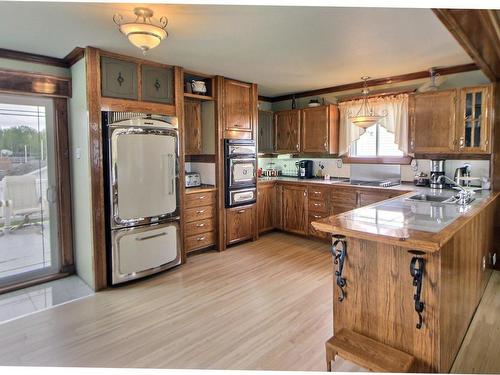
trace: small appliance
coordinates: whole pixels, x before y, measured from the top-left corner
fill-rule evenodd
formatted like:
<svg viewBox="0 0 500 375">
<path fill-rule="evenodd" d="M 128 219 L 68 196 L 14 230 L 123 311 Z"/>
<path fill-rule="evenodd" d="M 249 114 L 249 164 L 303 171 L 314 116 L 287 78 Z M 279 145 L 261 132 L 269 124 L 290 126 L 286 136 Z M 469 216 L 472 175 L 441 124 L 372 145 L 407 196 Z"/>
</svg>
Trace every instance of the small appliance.
<svg viewBox="0 0 500 375">
<path fill-rule="evenodd" d="M 469 165 L 465 165 L 462 167 L 460 167 L 455 170 L 454 179 L 455 182 L 461 186 L 467 186 L 469 181 L 465 180 L 467 179 L 462 179 L 462 177 L 471 177 L 471 170 Z"/>
<path fill-rule="evenodd" d="M 414 184 L 417 186 L 425 186 L 429 185 L 429 178 L 427 174 L 423 172 L 422 172 L 414 176 Z"/>
<path fill-rule="evenodd" d="M 193 187 L 197 187 L 201 186 L 201 178 L 199 173 L 197 172 L 186 172 L 185 175 L 185 186 L 186 188 Z"/>
<path fill-rule="evenodd" d="M 313 161 L 311 160 L 301 160 L 299 163 L 298 177 L 302 179 L 308 179 L 313 178 Z"/>
<path fill-rule="evenodd" d="M 431 160 L 430 163 L 430 187 L 434 189 L 441 189 L 444 187 L 444 183 L 442 179 L 439 178 L 445 174 L 444 169 L 444 160 Z"/>
</svg>

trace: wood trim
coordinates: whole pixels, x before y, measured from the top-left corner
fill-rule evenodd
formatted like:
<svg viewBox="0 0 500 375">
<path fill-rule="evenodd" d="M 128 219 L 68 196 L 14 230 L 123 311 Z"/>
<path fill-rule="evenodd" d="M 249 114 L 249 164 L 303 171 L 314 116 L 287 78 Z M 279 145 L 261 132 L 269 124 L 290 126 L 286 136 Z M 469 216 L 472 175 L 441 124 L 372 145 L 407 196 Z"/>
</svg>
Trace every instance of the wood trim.
<svg viewBox="0 0 500 375">
<path fill-rule="evenodd" d="M 63 98 L 54 98 L 55 125 L 55 144 L 57 184 L 58 210 L 59 227 L 58 234 L 61 264 L 61 272 L 74 271 L 73 237 L 72 234 L 72 216 L 71 193 L 70 163 L 68 113 L 68 106 L 67 99 Z"/>
<path fill-rule="evenodd" d="M 126 61 L 131 62 L 133 62 L 140 65 L 142 64 L 150 66 L 154 66 L 164 68 L 171 68 L 174 66 L 170 65 L 156 62 L 144 59 L 134 57 L 120 54 L 111 52 L 93 47 L 86 47 L 89 48 L 93 48 L 97 50 L 98 50 L 100 56 L 105 56 Z"/>
<path fill-rule="evenodd" d="M 441 9 L 432 9 L 435 14 L 457 41 L 486 75 L 490 80 L 494 82 L 500 79 L 500 41 L 499 36 L 496 31 L 499 27 L 498 17 L 492 16 L 487 10 Z"/>
<path fill-rule="evenodd" d="M 71 97 L 71 79 L 68 77 L 62 77 L 45 74 L 31 73 L 4 69 L 0 69 L 0 91 L 8 93 L 38 95 L 50 97 Z"/>
<path fill-rule="evenodd" d="M 217 197 L 217 210 L 218 230 L 217 247 L 218 251 L 224 251 L 226 248 L 226 232 L 225 227 L 226 219 L 225 198 L 224 194 L 225 188 L 224 175 L 225 177 L 224 158 L 224 82 L 225 78 L 221 76 L 216 76 L 215 79 L 213 89 L 213 95 L 216 101 L 215 110 L 216 147 L 216 156 L 217 160 L 216 165 L 216 183 L 218 188 Z"/>
<path fill-rule="evenodd" d="M 75 47 L 74 49 L 63 58 L 63 60 L 68 68 L 75 64 L 77 62 L 85 56 L 85 49 L 80 47 Z"/>
<path fill-rule="evenodd" d="M 270 102 L 275 102 L 287 100 L 291 100 L 295 95 L 295 98 L 299 98 L 311 96 L 322 95 L 330 93 L 338 92 L 363 88 L 364 82 L 361 81 L 357 82 L 334 86 L 318 89 L 289 94 L 268 98 Z M 392 84 L 426 78 L 429 78 L 429 72 L 426 70 L 410 73 L 389 77 L 368 80 L 367 84 L 369 87 Z M 436 69 L 436 72 L 442 75 L 454 74 L 478 70 L 478 66 L 474 63 L 468 64 L 460 65 Z"/>
<path fill-rule="evenodd" d="M 258 101 L 272 102 L 274 98 L 266 96 L 258 95 Z"/>
<path fill-rule="evenodd" d="M 177 115 L 179 136 L 178 140 L 179 148 L 179 154 L 178 158 L 179 162 L 179 190 L 180 218 L 180 239 L 184 245 L 184 230 L 185 224 L 184 211 L 185 201 L 184 203 L 185 191 L 185 158 L 184 119 L 184 112 L 183 77 L 184 73 L 181 67 L 174 67 L 174 94 L 175 100 L 174 115 Z M 186 262 L 186 249 L 182 244 L 181 259 L 182 264 Z"/>
<path fill-rule="evenodd" d="M 376 98 L 380 98 L 390 96 L 394 96 L 404 94 L 411 94 L 416 92 L 418 90 L 414 89 L 403 89 L 405 90 L 384 91 L 378 92 L 372 91 L 371 94 L 366 96 L 367 99 Z M 337 103 L 356 100 L 360 100 L 365 98 L 363 95 L 357 95 L 353 96 L 346 96 L 338 98 Z"/>
<path fill-rule="evenodd" d="M 366 157 L 361 157 L 344 156 L 342 159 L 343 163 L 350 164 L 394 164 L 409 165 L 413 159 L 411 156 L 395 157 L 372 157 L 374 158 Z"/>
<path fill-rule="evenodd" d="M 105 97 L 101 97 L 100 101 L 101 105 L 101 109 L 104 111 L 112 111 L 135 112 L 144 112 L 172 116 L 176 116 L 176 106 L 174 105 L 156 103 L 152 102 L 148 102 L 115 98 Z"/>
<path fill-rule="evenodd" d="M 420 159 L 437 159 L 460 160 L 464 159 L 479 160 L 490 160 L 491 155 L 482 153 L 478 154 L 472 153 L 456 153 L 448 154 L 444 153 L 434 154 L 427 154 L 415 153 L 413 158 Z"/>
<path fill-rule="evenodd" d="M 92 223 L 92 240 L 94 256 L 94 288 L 96 292 L 107 287 L 106 258 L 105 215 L 104 200 L 105 202 L 104 189 L 103 157 L 102 140 L 101 105 L 100 58 L 99 50 L 89 46 L 85 51 L 87 83 L 87 99 L 89 128 L 90 162 L 91 197 Z"/>
<path fill-rule="evenodd" d="M 196 155 L 192 154 L 194 155 L 185 155 L 185 161 L 188 162 L 192 162 L 211 163 L 215 163 L 216 161 L 216 154 L 200 154 Z"/>
<path fill-rule="evenodd" d="M 68 66 L 65 60 L 63 59 L 42 55 L 31 53 L 13 50 L 8 49 L 0 48 L 0 58 L 16 60 L 55 66 L 60 67 L 67 68 Z"/>
</svg>

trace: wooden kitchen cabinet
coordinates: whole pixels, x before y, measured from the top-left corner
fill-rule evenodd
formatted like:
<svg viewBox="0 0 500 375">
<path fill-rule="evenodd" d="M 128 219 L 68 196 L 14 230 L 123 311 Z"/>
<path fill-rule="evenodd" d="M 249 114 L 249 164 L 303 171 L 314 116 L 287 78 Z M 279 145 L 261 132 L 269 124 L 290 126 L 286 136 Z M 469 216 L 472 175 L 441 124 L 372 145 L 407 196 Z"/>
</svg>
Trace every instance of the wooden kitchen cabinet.
<svg viewBox="0 0 500 375">
<path fill-rule="evenodd" d="M 206 248 L 215 245 L 216 233 L 216 191 L 200 191 L 197 189 L 193 191 L 187 191 L 184 197 L 185 210 L 184 211 L 184 247 L 186 253 Z"/>
<path fill-rule="evenodd" d="M 455 128 L 455 124 L 457 109 L 457 90 L 444 90 L 411 95 L 409 99 L 410 129 L 410 140 L 409 144 L 410 152 L 420 154 L 424 154 L 453 153 L 456 149 Z"/>
<path fill-rule="evenodd" d="M 338 136 L 339 126 L 339 113 L 337 105 L 325 105 L 323 106 L 301 109 L 301 151 L 309 153 L 322 153 L 337 154 L 338 150 L 339 134 Z"/>
<path fill-rule="evenodd" d="M 330 237 L 327 233 L 318 231 L 313 228 L 312 223 L 314 221 L 320 220 L 329 216 L 330 215 L 331 191 L 331 187 L 315 186 L 308 186 L 308 235 L 314 237 L 322 239 L 327 239 Z"/>
<path fill-rule="evenodd" d="M 284 231 L 307 235 L 308 231 L 308 210 L 307 187 L 302 185 L 287 185 L 282 187 L 282 204 L 283 226 Z"/>
<path fill-rule="evenodd" d="M 185 99 L 184 104 L 184 116 L 185 138 L 185 155 L 195 155 L 202 154 L 202 134 L 201 111 L 201 101 Z"/>
<path fill-rule="evenodd" d="M 277 152 L 287 152 L 296 153 L 300 152 L 300 110 L 288 110 L 284 111 L 275 112 L 274 116 L 275 130 L 275 148 Z"/>
<path fill-rule="evenodd" d="M 101 56 L 101 95 L 104 97 L 138 100 L 138 78 L 137 74 L 138 70 L 138 64 L 133 62 L 123 60 L 105 56 Z"/>
<path fill-rule="evenodd" d="M 490 84 L 488 86 L 469 87 L 461 89 L 459 96 L 460 100 L 459 107 L 459 111 L 456 122 L 456 137 L 458 140 L 458 151 L 468 153 L 490 153 L 490 120 L 491 116 L 490 111 L 492 107 L 491 96 L 492 88 Z"/>
<path fill-rule="evenodd" d="M 258 228 L 259 233 L 265 232 L 274 229 L 276 208 L 275 209 L 276 201 L 276 189 L 274 183 L 260 183 L 258 186 L 257 212 L 257 216 Z"/>
<path fill-rule="evenodd" d="M 267 111 L 259 110 L 258 115 L 258 153 L 270 153 L 274 152 L 274 136 L 273 115 L 273 111 Z"/>
<path fill-rule="evenodd" d="M 174 104 L 174 73 L 172 67 L 164 68 L 166 67 L 149 66 L 151 65 L 141 64 L 141 100 L 149 102 L 155 102 L 167 104 Z"/>
<path fill-rule="evenodd" d="M 255 214 L 255 205 L 249 205 L 245 206 L 230 208 L 226 210 L 226 244 L 228 245 L 245 240 L 254 238 L 255 230 L 254 232 Z"/>
<path fill-rule="evenodd" d="M 224 128 L 226 132 L 225 138 L 242 138 L 249 139 L 253 138 L 253 130 L 254 114 L 256 107 L 256 103 L 253 90 L 253 85 L 251 84 L 229 79 L 224 79 L 223 85 L 224 101 L 223 109 L 224 117 Z"/>
<path fill-rule="evenodd" d="M 400 192 L 390 191 L 365 190 L 364 190 L 357 191 L 358 196 L 357 199 L 358 207 L 362 207 L 378 202 L 395 197 L 401 194 Z"/>
</svg>

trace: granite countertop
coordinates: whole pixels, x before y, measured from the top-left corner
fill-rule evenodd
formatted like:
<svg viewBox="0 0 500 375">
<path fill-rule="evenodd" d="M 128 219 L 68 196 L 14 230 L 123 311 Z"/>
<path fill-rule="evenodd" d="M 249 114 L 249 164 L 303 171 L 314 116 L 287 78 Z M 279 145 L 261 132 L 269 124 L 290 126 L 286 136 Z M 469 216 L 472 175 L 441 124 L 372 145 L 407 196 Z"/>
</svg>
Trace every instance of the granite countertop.
<svg viewBox="0 0 500 375">
<path fill-rule="evenodd" d="M 464 207 L 454 204 L 425 201 L 419 202 L 408 200 L 408 198 L 416 194 L 424 194 L 449 197 L 457 193 L 452 189 L 437 190 L 424 187 L 417 187 L 413 186 L 412 190 L 399 196 L 314 222 L 313 227 L 320 231 L 373 240 L 391 242 L 400 246 L 418 248 L 428 252 L 438 251 L 443 244 L 471 217 L 478 213 L 497 198 L 498 193 L 489 191 L 479 191 L 474 194 L 474 201 Z M 410 190 L 411 186 L 407 184 L 399 186 L 403 190 Z"/>
</svg>

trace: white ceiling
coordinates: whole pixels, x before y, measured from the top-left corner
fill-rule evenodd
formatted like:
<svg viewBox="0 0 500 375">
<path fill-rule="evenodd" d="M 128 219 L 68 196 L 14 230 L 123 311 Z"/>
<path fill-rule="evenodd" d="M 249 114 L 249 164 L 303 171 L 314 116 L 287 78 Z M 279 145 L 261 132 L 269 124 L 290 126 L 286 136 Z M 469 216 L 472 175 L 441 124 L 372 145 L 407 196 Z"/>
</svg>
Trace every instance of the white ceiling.
<svg viewBox="0 0 500 375">
<path fill-rule="evenodd" d="M 272 96 L 358 81 L 363 74 L 377 78 L 423 70 L 433 66 L 446 66 L 467 63 L 472 61 L 431 11 L 427 9 L 349 8 L 186 5 L 154 5 L 149 6 L 155 11 L 155 17 L 167 15 L 169 37 L 158 47 L 148 53 L 147 59 L 175 65 L 210 74 L 219 74 L 234 78 L 257 83 L 261 95 Z M 130 44 L 112 21 L 112 15 L 118 11 L 127 19 L 133 19 L 132 4 L 39 3 L 1 2 L 0 47 L 62 58 L 75 47 L 93 46 L 119 53 L 140 57 L 142 53 Z"/>
</svg>

